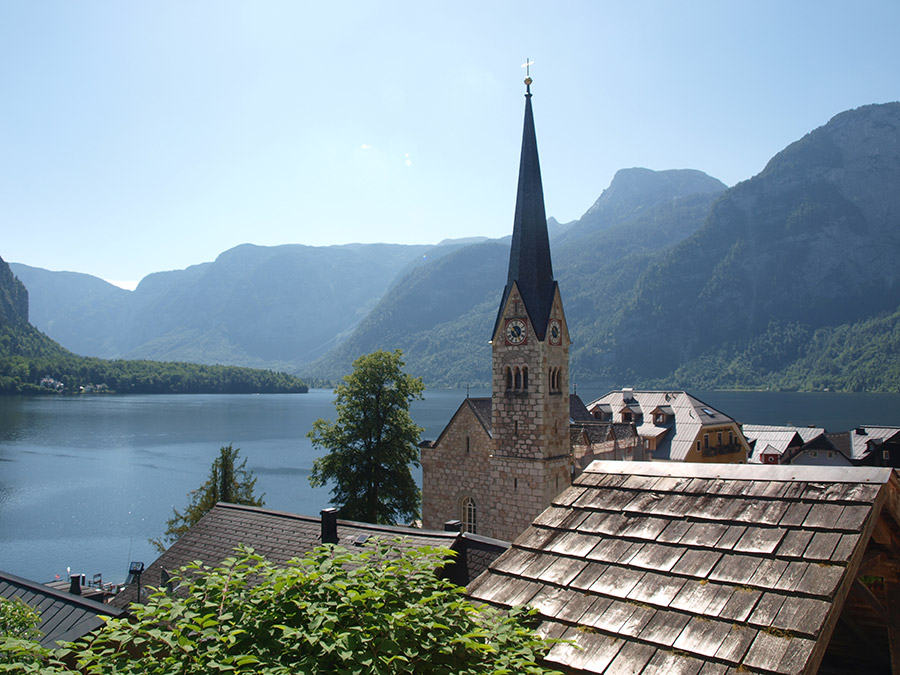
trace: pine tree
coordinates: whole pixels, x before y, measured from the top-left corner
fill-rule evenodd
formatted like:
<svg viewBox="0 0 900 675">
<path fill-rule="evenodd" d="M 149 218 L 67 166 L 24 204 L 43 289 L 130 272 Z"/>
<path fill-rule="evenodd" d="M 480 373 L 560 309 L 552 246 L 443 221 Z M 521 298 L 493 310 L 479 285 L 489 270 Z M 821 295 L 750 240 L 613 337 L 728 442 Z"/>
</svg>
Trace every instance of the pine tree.
<svg viewBox="0 0 900 675">
<path fill-rule="evenodd" d="M 162 539 L 150 539 L 151 543 L 161 552 L 179 538 L 218 502 L 225 502 L 253 506 L 264 506 L 263 495 L 257 497 L 253 494 L 256 478 L 245 468 L 246 458 L 238 462 L 239 448 L 234 448 L 230 445 L 220 448 L 220 454 L 212 464 L 209 477 L 200 488 L 189 492 L 190 502 L 184 513 L 173 508 L 174 516 L 167 521 L 167 529 Z"/>
</svg>

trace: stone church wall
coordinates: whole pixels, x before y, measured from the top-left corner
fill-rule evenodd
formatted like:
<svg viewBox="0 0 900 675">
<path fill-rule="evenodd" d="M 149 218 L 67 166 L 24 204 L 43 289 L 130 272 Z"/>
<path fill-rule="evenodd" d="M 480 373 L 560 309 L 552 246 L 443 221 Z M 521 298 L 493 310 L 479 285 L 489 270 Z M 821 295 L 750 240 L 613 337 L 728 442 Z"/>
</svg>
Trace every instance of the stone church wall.
<svg viewBox="0 0 900 675">
<path fill-rule="evenodd" d="M 488 530 L 490 486 L 489 458 L 492 450 L 492 441 L 472 410 L 465 403 L 445 430 L 435 446 L 422 449 L 421 458 L 423 473 L 422 495 L 423 499 L 423 528 L 442 530 L 445 521 L 452 519 L 464 520 L 461 510 L 463 498 L 469 496 L 475 500 L 476 510 L 476 534 L 492 536 Z"/>
</svg>

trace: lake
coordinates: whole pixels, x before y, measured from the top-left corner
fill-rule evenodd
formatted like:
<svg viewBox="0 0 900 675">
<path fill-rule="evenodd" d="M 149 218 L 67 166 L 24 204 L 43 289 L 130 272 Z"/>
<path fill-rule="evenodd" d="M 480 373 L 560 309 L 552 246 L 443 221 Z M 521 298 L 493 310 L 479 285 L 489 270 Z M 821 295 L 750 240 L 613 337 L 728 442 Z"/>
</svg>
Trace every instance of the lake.
<svg viewBox="0 0 900 675">
<path fill-rule="evenodd" d="M 188 492 L 203 484 L 220 446 L 234 444 L 257 478 L 257 493 L 264 493 L 267 508 L 314 515 L 328 505 L 328 488 L 311 489 L 307 480 L 317 452 L 305 436 L 318 417 L 334 418 L 332 390 L 312 390 L 306 395 L 175 395 L 0 398 L 0 569 L 40 582 L 66 575 L 66 568 L 90 576 L 100 571 L 106 581 L 122 581 L 131 559 L 150 563 L 157 555 L 147 538 L 161 536 L 174 507 L 184 508 Z M 866 394 L 754 392 L 691 392 L 704 401 L 744 423 L 824 426 L 831 431 L 846 430 L 860 424 L 900 425 L 900 394 Z M 411 408 L 415 421 L 426 430 L 422 438 L 435 439 L 466 395 L 463 391 L 431 390 Z M 607 392 L 609 388 L 581 386 L 580 395 L 587 402 Z M 486 390 L 471 390 L 471 396 L 486 396 Z"/>
</svg>

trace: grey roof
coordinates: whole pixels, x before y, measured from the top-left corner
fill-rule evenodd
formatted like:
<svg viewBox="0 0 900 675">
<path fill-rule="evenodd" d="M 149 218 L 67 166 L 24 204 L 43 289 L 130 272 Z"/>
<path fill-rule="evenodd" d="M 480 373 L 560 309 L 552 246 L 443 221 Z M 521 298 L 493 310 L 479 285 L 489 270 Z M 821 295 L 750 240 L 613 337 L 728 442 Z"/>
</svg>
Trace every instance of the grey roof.
<svg viewBox="0 0 900 675">
<path fill-rule="evenodd" d="M 588 422 L 574 422 L 570 427 L 570 436 L 574 441 L 582 433 L 586 435 L 588 440 L 592 443 L 602 443 L 613 440 L 618 440 L 622 441 L 635 438 L 635 432 L 633 424 L 606 422 L 593 420 Z"/>
<path fill-rule="evenodd" d="M 570 421 L 574 422 L 581 421 L 593 421 L 594 419 L 588 410 L 583 401 L 577 394 L 569 394 L 570 412 Z"/>
<path fill-rule="evenodd" d="M 236 547 L 242 544 L 253 548 L 255 552 L 275 564 L 281 564 L 312 550 L 322 544 L 321 518 L 241 505 L 219 503 L 205 515 L 144 571 L 141 580 L 142 590 L 148 586 L 159 587 L 162 582 L 162 571 L 171 572 L 193 561 L 199 560 L 208 565 L 216 565 L 233 554 Z M 424 546 L 446 547 L 459 551 L 467 546 L 468 539 L 457 532 L 445 532 L 338 520 L 338 545 L 349 548 L 368 542 L 400 539 L 403 545 L 413 548 Z M 123 607 L 137 599 L 136 584 L 131 584 L 113 598 L 113 604 Z M 473 568 L 460 571 L 458 577 L 464 584 L 483 569 L 484 564 L 479 555 L 473 555 Z M 489 550 L 484 541 L 494 542 L 495 558 L 504 548 L 505 542 L 482 537 L 478 540 L 480 549 Z"/>
<path fill-rule="evenodd" d="M 876 445 L 892 440 L 898 440 L 893 437 L 900 435 L 900 427 L 865 426 L 861 426 L 856 429 L 849 432 L 851 447 L 851 459 L 854 461 L 859 461 L 865 458 L 869 453 L 873 444 Z"/>
<path fill-rule="evenodd" d="M 467 398 L 464 403 L 470 407 L 479 421 L 490 436 L 492 428 L 492 399 L 489 397 L 480 397 L 478 398 Z"/>
<path fill-rule="evenodd" d="M 120 616 L 124 613 L 121 609 L 93 600 L 54 589 L 9 573 L 0 571 L 0 596 L 9 599 L 18 598 L 38 611 L 41 619 L 39 629 L 43 634 L 39 642 L 46 647 L 56 647 L 57 642 L 74 641 L 101 626 L 104 622 L 99 616 Z"/>
<path fill-rule="evenodd" d="M 492 335 L 496 334 L 503 310 L 514 283 L 517 285 L 537 338 L 544 339 L 557 286 L 553 275 L 540 169 L 530 91 L 526 95 L 526 102 L 516 202 L 507 281 L 501 300 Z"/>
<path fill-rule="evenodd" d="M 829 641 L 882 509 L 897 520 L 898 481 L 889 469 L 594 461 L 468 590 L 471 597 L 504 608 L 524 604 L 538 608 L 541 633 L 575 642 L 554 646 L 547 657 L 550 665 L 578 673 L 814 673 L 825 655 Z M 860 659 L 854 672 L 870 672 Z M 861 648 L 859 659 L 870 656 Z"/>
<path fill-rule="evenodd" d="M 606 411 L 621 411 L 624 407 L 644 415 L 646 422 L 654 410 L 665 408 L 675 415 L 674 429 L 660 440 L 654 453 L 654 459 L 685 460 L 692 448 L 692 444 L 703 426 L 735 423 L 732 418 L 684 391 L 666 391 L 658 390 L 629 392 L 631 400 L 627 402 L 622 390 L 612 391 L 590 403 L 587 407 L 592 411 L 596 408 Z"/>
<path fill-rule="evenodd" d="M 743 424 L 742 430 L 745 436 L 751 443 L 755 443 L 752 454 L 747 461 L 759 463 L 759 458 L 764 448 L 770 448 L 770 452 L 782 455 L 790 448 L 797 448 L 805 444 L 825 435 L 825 428 Z"/>
</svg>

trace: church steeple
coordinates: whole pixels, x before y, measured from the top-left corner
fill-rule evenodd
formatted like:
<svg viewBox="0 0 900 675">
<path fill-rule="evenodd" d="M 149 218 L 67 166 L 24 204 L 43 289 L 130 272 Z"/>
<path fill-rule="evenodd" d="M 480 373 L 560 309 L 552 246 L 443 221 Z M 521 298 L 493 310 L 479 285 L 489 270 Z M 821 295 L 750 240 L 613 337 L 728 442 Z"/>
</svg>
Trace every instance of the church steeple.
<svg viewBox="0 0 900 675">
<path fill-rule="evenodd" d="M 517 285 L 537 339 L 544 340 L 556 286 L 553 276 L 540 170 L 530 91 L 531 77 L 526 77 L 525 116 L 520 161 L 517 195 L 507 281 L 501 301 L 494 334 L 499 324 L 500 317 L 514 283 Z"/>
</svg>

